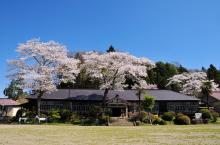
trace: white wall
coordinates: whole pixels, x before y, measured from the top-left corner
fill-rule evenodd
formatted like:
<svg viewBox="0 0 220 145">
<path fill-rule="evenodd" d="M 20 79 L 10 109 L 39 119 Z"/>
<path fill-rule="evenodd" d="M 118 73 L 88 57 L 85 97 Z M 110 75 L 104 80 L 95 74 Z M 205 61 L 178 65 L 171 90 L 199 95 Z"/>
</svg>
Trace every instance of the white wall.
<svg viewBox="0 0 220 145">
<path fill-rule="evenodd" d="M 5 116 L 12 117 L 16 116 L 18 110 L 22 108 L 20 107 L 15 107 L 11 106 L 13 107 L 6 107 L 6 111 L 4 111 L 2 115 Z M 6 113 L 7 111 L 7 115 Z"/>
</svg>

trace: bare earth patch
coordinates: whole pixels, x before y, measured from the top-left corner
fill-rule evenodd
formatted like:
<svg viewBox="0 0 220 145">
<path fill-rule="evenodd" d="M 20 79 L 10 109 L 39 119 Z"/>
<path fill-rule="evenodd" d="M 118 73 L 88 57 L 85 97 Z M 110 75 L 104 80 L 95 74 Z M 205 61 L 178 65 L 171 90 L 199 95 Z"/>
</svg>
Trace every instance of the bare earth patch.
<svg viewBox="0 0 220 145">
<path fill-rule="evenodd" d="M 88 145 L 128 145 L 146 145 L 152 144 L 156 145 L 161 144 L 166 145 L 186 145 L 220 145 L 220 125 L 201 125 L 179 126 L 172 125 L 160 126 L 154 126 L 132 127 L 95 127 L 97 126 L 89 127 L 82 126 L 60 125 L 0 125 L 0 145 Z"/>
</svg>

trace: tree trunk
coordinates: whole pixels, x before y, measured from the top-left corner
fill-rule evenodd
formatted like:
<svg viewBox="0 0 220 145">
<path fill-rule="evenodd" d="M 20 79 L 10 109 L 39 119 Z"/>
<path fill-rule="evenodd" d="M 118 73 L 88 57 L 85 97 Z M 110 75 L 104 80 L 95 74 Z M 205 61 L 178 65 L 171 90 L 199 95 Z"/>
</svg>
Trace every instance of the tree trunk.
<svg viewBox="0 0 220 145">
<path fill-rule="evenodd" d="M 105 111 L 106 107 L 106 100 L 109 89 L 105 89 L 104 93 L 103 102 L 103 111 Z"/>
<path fill-rule="evenodd" d="M 41 109 L 41 97 L 43 96 L 43 92 L 41 91 L 40 91 L 37 97 L 37 114 L 40 118 L 40 111 L 41 113 L 40 107 Z"/>
<path fill-rule="evenodd" d="M 148 111 L 149 120 L 151 125 L 152 125 L 152 121 L 151 114 L 152 110 L 151 108 L 149 113 Z"/>
<path fill-rule="evenodd" d="M 206 95 L 207 107 L 209 110 L 209 95 Z"/>
<path fill-rule="evenodd" d="M 139 102 L 138 103 L 139 107 L 138 105 L 139 116 L 140 118 L 141 112 L 141 90 L 139 90 L 138 99 Z"/>
</svg>

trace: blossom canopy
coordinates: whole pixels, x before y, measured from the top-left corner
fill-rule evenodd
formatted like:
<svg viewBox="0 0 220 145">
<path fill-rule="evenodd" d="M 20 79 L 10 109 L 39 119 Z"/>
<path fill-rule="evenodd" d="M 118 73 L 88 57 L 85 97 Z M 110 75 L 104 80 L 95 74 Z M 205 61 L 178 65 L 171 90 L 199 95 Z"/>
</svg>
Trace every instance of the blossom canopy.
<svg viewBox="0 0 220 145">
<path fill-rule="evenodd" d="M 122 90 L 124 90 L 122 89 L 128 85 L 125 84 L 126 78 L 126 76 L 131 78 L 134 82 L 136 82 L 133 88 L 146 88 L 149 86 L 146 82 L 145 79 L 147 76 L 147 70 L 151 69 L 154 67 L 154 63 L 148 59 L 146 58 L 138 58 L 134 56 L 127 53 L 121 52 L 100 53 L 96 52 L 88 52 L 84 54 L 83 53 L 83 57 L 84 63 L 82 67 L 86 69 L 87 73 L 92 77 L 94 78 L 98 78 L 101 82 L 100 90 L 101 89 Z"/>
<path fill-rule="evenodd" d="M 178 85 L 181 89 L 181 93 L 189 95 L 195 95 L 197 96 L 201 91 L 202 86 L 205 82 L 209 81 L 205 72 L 191 72 L 187 73 L 184 73 L 176 75 L 175 75 L 169 79 L 169 81 L 167 85 L 168 86 L 173 84 Z M 218 85 L 212 81 L 211 80 L 212 91 L 216 91 L 219 90 L 218 87 Z"/>
<path fill-rule="evenodd" d="M 17 79 L 22 81 L 21 87 L 39 91 L 46 92 L 50 92 L 56 90 L 56 85 L 63 81 L 72 80 L 70 81 L 74 82 L 76 76 L 79 72 L 78 65 L 79 61 L 73 58 L 68 58 L 68 52 L 66 47 L 54 41 L 42 42 L 38 39 L 33 39 L 19 45 L 16 51 L 20 54 L 17 60 L 9 60 L 9 64 L 12 68 L 12 74 L 8 75 L 13 79 Z"/>
</svg>

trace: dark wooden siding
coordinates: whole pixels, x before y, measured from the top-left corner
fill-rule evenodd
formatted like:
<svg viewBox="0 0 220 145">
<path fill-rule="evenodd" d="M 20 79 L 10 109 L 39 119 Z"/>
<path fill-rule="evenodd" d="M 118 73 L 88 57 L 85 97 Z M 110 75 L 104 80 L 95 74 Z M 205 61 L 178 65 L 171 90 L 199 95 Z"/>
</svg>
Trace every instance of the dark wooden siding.
<svg viewBox="0 0 220 145">
<path fill-rule="evenodd" d="M 102 102 L 100 101 L 82 101 L 64 100 L 42 100 L 41 105 L 41 110 L 44 111 L 50 111 L 53 109 L 64 109 L 69 110 L 73 112 L 77 112 L 84 113 L 88 112 L 93 106 L 100 106 L 101 108 Z M 199 102 L 197 101 L 156 101 L 155 105 L 152 111 L 155 113 L 160 114 L 161 114 L 167 111 L 180 112 L 186 114 L 193 114 L 198 111 L 197 110 L 199 106 Z M 129 111 L 133 112 L 138 110 L 138 101 L 128 101 L 127 106 L 128 104 Z M 29 106 L 29 107 L 34 108 L 36 108 L 36 100 L 31 100 Z"/>
</svg>

